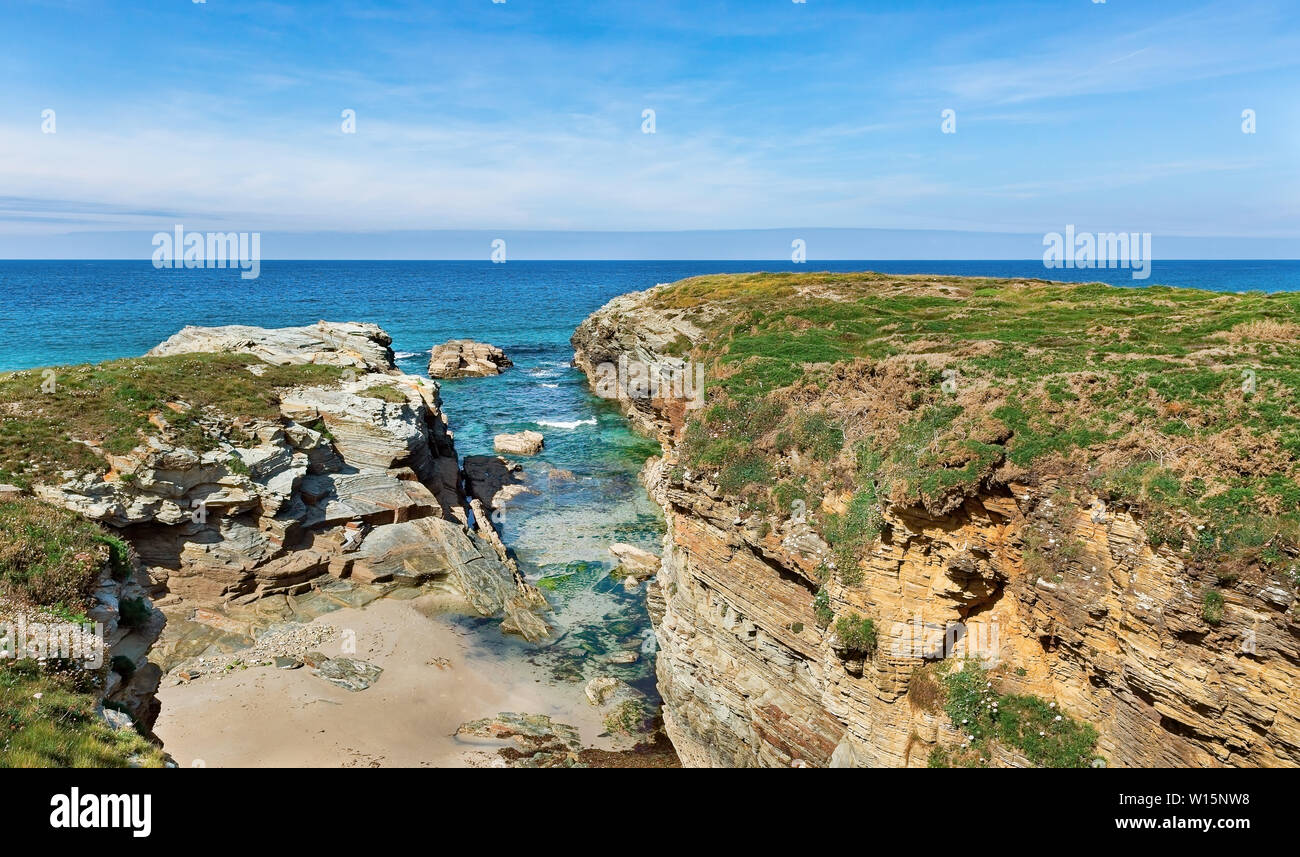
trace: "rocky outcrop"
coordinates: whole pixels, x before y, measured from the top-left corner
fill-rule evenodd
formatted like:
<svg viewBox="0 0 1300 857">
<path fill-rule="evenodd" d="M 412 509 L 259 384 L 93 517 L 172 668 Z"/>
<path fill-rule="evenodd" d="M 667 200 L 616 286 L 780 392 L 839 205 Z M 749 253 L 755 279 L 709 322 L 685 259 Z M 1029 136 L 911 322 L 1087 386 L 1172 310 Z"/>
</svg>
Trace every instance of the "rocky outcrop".
<svg viewBox="0 0 1300 857">
<path fill-rule="evenodd" d="M 537 493 L 535 489 L 529 487 L 527 475 L 520 464 L 498 456 L 466 456 L 462 463 L 466 494 L 481 501 L 488 510 L 495 511 L 506 505 L 511 499 L 525 493 Z"/>
<path fill-rule="evenodd" d="M 494 449 L 498 452 L 517 455 L 534 455 L 542 450 L 544 443 L 544 437 L 541 433 L 529 430 L 511 434 L 499 434 L 494 437 Z"/>
<path fill-rule="evenodd" d="M 249 353 L 268 363 L 276 365 L 313 364 L 346 367 L 361 371 L 383 371 L 393 368 L 391 338 L 378 325 L 361 323 L 342 323 L 319 321 L 316 326 L 272 329 L 238 325 L 211 327 L 188 326 L 148 352 L 148 356 L 162 356 L 189 353 Z"/>
<path fill-rule="evenodd" d="M 943 515 L 886 504 L 881 534 L 862 563 L 861 581 L 849 586 L 824 571 L 833 553 L 801 516 L 777 521 L 726 497 L 708 474 L 691 473 L 678 465 L 681 415 L 645 399 L 624 402 L 634 423 L 660 438 L 664 456 L 649 462 L 643 478 L 668 519 L 663 560 L 647 599 L 658 643 L 657 671 L 667 733 L 687 766 L 925 766 L 931 748 L 962 740 L 923 691 L 935 661 L 996 652 L 998 678 L 1006 692 L 1037 695 L 1098 729 L 1097 753 L 1111 766 L 1294 766 L 1300 763 L 1300 618 L 1293 581 L 1245 579 L 1227 587 L 1221 616 L 1206 610 L 1202 587 L 1189 575 L 1183 553 L 1150 544 L 1137 517 L 1047 478 L 978 492 Z M 577 364 L 588 372 L 623 355 L 653 363 L 677 326 L 671 311 L 655 310 L 639 294 L 617 299 L 583 323 L 573 338 Z M 855 614 L 875 616 L 881 639 L 871 656 L 848 652 L 825 617 Z M 1005 752 L 995 763 L 1025 766 L 1025 758 Z M 814 601 L 824 585 L 826 602 Z"/>
<path fill-rule="evenodd" d="M 483 377 L 497 375 L 504 369 L 514 365 L 501 349 L 491 345 L 470 340 L 453 340 L 432 348 L 428 370 L 430 377 L 438 379 L 450 379 L 468 377 Z"/>
<path fill-rule="evenodd" d="M 460 590 L 467 605 L 484 616 L 506 615 L 507 627 L 535 639 L 546 626 L 532 612 L 546 609 L 545 600 L 497 556 L 494 548 L 471 530 L 453 441 L 442 412 L 437 384 L 395 369 L 388 335 L 374 325 L 322 322 L 313 327 L 270 330 L 246 327 L 186 328 L 150 352 L 157 356 L 210 351 L 252 354 L 269 363 L 343 367 L 338 382 L 275 391 L 279 417 L 254 419 L 237 414 L 205 414 L 204 429 L 210 449 L 192 450 L 167 433 L 165 414 L 151 420 L 158 431 L 124 456 L 103 453 L 109 472 L 65 473 L 62 482 L 35 486 L 39 498 L 121 529 L 136 548 L 165 607 L 179 611 L 246 604 L 270 596 L 301 595 L 325 580 L 354 576 L 361 582 L 448 580 Z M 260 363 L 246 369 L 258 376 Z"/>
<path fill-rule="evenodd" d="M 148 659 L 151 648 L 162 632 L 167 620 L 162 612 L 154 608 L 146 587 L 147 580 L 136 557 L 131 556 L 129 571 L 119 579 L 114 576 L 111 563 L 101 570 L 98 584 L 93 594 L 94 606 L 86 613 L 91 622 L 102 623 L 107 667 L 102 697 L 105 705 L 127 714 L 146 732 L 151 731 L 160 711 L 156 695 L 162 676 L 162 670 Z"/>
</svg>

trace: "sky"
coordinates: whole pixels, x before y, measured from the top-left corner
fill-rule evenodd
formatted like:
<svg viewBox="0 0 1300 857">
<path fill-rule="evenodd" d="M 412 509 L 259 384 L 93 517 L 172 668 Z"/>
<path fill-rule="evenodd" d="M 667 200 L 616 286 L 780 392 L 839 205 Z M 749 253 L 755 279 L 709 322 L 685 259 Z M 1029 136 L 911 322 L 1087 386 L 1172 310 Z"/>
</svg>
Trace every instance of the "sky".
<svg viewBox="0 0 1300 857">
<path fill-rule="evenodd" d="M 299 258 L 327 258 L 341 246 L 354 258 L 417 257 L 431 234 L 589 235 L 565 252 L 600 254 L 600 233 L 708 232 L 741 240 L 763 231 L 890 230 L 930 237 L 896 247 L 941 258 L 934 236 L 961 233 L 1038 236 L 1065 228 L 1211 239 L 1212 255 L 1299 255 L 1300 220 L 1300 15 L 1296 0 L 853 2 L 846 0 L 685 0 L 557 2 L 538 0 L 302 0 L 3 0 L 0 9 L 0 257 L 149 256 L 148 234 L 174 228 L 263 232 L 263 253 L 276 257 L 274 234 Z M 345 133 L 343 111 L 355 111 L 355 133 Z M 1254 133 L 1243 133 L 1244 110 L 1254 111 Z"/>
</svg>

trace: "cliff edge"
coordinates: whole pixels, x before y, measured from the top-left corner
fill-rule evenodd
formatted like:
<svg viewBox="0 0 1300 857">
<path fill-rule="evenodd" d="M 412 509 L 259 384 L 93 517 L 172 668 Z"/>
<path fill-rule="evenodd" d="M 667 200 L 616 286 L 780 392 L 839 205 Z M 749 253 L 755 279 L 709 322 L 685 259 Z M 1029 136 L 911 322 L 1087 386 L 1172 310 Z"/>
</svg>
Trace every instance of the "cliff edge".
<svg viewBox="0 0 1300 857">
<path fill-rule="evenodd" d="M 616 376 L 622 405 L 637 426 L 661 439 L 664 455 L 648 463 L 644 478 L 669 521 L 663 562 L 648 598 L 659 644 L 657 669 L 667 730 L 684 764 L 723 766 L 1292 766 L 1300 763 L 1300 610 L 1297 599 L 1300 528 L 1300 296 L 941 277 L 818 273 L 701 276 L 615 299 L 587 319 L 572 336 L 576 362 L 592 380 Z M 642 379 L 701 365 L 708 395 L 693 398 L 627 380 L 638 363 Z"/>
</svg>

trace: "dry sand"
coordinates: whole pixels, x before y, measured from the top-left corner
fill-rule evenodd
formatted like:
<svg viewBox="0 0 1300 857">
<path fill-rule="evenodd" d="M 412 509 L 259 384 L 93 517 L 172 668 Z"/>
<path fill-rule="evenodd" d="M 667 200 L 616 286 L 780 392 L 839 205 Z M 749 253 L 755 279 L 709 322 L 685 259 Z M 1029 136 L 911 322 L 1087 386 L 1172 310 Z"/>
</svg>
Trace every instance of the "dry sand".
<svg viewBox="0 0 1300 857">
<path fill-rule="evenodd" d="M 154 731 L 180 766 L 234 767 L 483 766 L 502 743 L 453 736 L 460 723 L 507 711 L 546 715 L 579 728 L 585 745 L 603 748 L 622 747 L 626 743 L 598 737 L 603 730 L 600 714 L 586 702 L 581 684 L 553 683 L 524 658 L 502 656 L 500 649 L 483 644 L 479 635 L 500 634 L 495 628 L 467 630 L 442 617 L 422 614 L 416 601 L 380 600 L 362 609 L 344 609 L 316 618 L 312 624 L 327 624 L 339 630 L 319 650 L 331 657 L 342 655 L 374 663 L 385 670 L 376 683 L 366 690 L 353 693 L 312 674 L 308 666 L 293 670 L 254 666 L 177 685 L 169 675 L 157 695 L 163 706 Z M 342 652 L 343 631 L 355 631 L 355 652 Z M 442 657 L 451 662 L 443 668 L 434 663 Z"/>
</svg>

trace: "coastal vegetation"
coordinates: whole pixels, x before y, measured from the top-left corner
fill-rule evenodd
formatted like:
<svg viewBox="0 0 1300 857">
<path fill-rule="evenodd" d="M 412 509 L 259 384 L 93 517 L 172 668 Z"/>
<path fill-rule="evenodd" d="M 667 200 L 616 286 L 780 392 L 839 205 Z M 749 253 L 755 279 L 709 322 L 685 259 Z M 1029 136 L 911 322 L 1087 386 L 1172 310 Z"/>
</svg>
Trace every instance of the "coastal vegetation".
<svg viewBox="0 0 1300 857">
<path fill-rule="evenodd" d="M 84 611 L 103 564 L 112 561 L 114 577 L 124 578 L 129 565 L 124 543 L 75 513 L 27 497 L 0 504 L 0 592 L 14 598 L 76 614 Z"/>
<path fill-rule="evenodd" d="M 1095 751 L 1098 735 L 1094 727 L 1066 715 L 1056 704 L 1031 695 L 1001 693 L 994 685 L 999 678 L 996 671 L 984 670 L 976 660 L 964 660 L 956 670 L 951 662 L 941 662 L 934 667 L 938 674 L 937 700 L 960 737 L 960 743 L 951 747 L 936 745 L 928 760 L 929 767 L 982 767 L 988 765 L 995 749 L 999 746 L 1019 754 L 1036 767 L 1077 768 L 1092 766 L 1097 758 Z"/>
<path fill-rule="evenodd" d="M 160 433 L 178 444 L 200 452 L 218 448 L 222 439 L 209 431 L 213 414 L 268 419 L 278 417 L 278 391 L 288 387 L 332 384 L 340 380 L 342 369 L 318 365 L 269 365 L 248 354 L 204 353 L 114 360 L 103 363 L 21 371 L 0 376 L 0 481 L 26 488 L 66 470 L 103 471 L 106 464 L 94 449 L 115 455 L 125 454 L 141 443 L 147 433 Z"/>
<path fill-rule="evenodd" d="M 1077 499 L 1091 495 L 1109 508 L 1129 509 L 1146 529 L 1150 545 L 1178 553 L 1191 569 L 1223 584 L 1288 568 L 1300 551 L 1300 294 L 1229 294 L 1169 287 L 1120 288 L 1102 284 L 834 273 L 701 276 L 659 288 L 648 296 L 653 308 L 676 311 L 702 331 L 685 355 L 707 365 L 710 401 L 686 425 L 679 466 L 756 508 L 787 516 L 799 502 L 835 553 L 835 567 L 845 585 L 856 585 L 856 564 L 879 535 L 886 503 L 943 515 L 980 491 L 1018 481 L 1053 481 Z"/>
<path fill-rule="evenodd" d="M 91 683 L 95 676 L 76 665 L 63 670 L 57 665 L 43 666 L 29 659 L 0 663 L 0 768 L 63 767 L 163 767 L 165 760 L 162 751 L 132 729 L 115 730 L 107 725 L 96 711 L 97 696 Z"/>
<path fill-rule="evenodd" d="M 877 633 L 873 620 L 860 617 L 856 612 L 837 618 L 835 624 L 835 633 L 841 644 L 849 653 L 868 656 L 875 652 L 877 641 Z"/>
<path fill-rule="evenodd" d="M 42 664 L 29 658 L 0 657 L 0 767 L 93 767 L 162 766 L 164 758 L 160 750 L 132 729 L 114 730 L 96 712 L 104 676 L 110 668 L 128 679 L 135 666 L 129 659 L 116 657 L 100 670 L 86 670 L 82 664 L 51 658 Z M 119 581 L 130 571 L 130 561 L 125 544 L 75 513 L 44 504 L 30 497 L 0 503 L 0 605 L 0 623 L 12 622 L 16 614 L 47 621 L 85 622 L 91 594 L 106 563 Z M 128 603 L 123 601 L 123 622 L 127 619 Z"/>
</svg>

